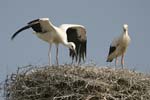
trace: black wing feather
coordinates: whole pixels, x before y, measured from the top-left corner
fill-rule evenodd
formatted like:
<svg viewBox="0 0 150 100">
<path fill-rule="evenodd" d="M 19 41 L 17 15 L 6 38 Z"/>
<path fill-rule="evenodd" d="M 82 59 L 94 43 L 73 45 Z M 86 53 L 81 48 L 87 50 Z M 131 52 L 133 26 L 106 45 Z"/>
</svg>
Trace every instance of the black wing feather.
<svg viewBox="0 0 150 100">
<path fill-rule="evenodd" d="M 110 46 L 109 53 L 109 55 L 113 53 L 116 49 L 116 47 L 114 46 Z"/>
<path fill-rule="evenodd" d="M 109 52 L 108 56 L 112 54 L 116 49 L 116 47 L 114 46 L 110 46 L 109 51 Z M 107 62 L 112 62 L 113 59 L 107 59 Z"/>
<path fill-rule="evenodd" d="M 20 29 L 12 35 L 11 40 L 13 40 L 20 32 L 25 30 L 31 28 L 36 32 L 42 32 L 42 28 L 39 21 L 40 21 L 40 19 L 36 19 L 34 20 L 29 22 L 28 25 L 25 26 Z"/>
<path fill-rule="evenodd" d="M 13 40 L 20 32 L 29 28 L 31 27 L 28 25 L 26 26 L 25 26 L 20 29 L 12 35 L 11 40 Z"/>
<path fill-rule="evenodd" d="M 40 21 L 40 19 L 37 19 L 33 20 L 27 23 L 30 24 L 36 23 Z"/>
<path fill-rule="evenodd" d="M 42 29 L 40 22 L 40 19 L 36 19 L 34 20 L 29 22 L 28 25 L 30 25 L 35 32 L 41 32 L 42 33 L 43 32 Z"/>
<path fill-rule="evenodd" d="M 86 55 L 86 42 L 87 44 L 86 32 L 78 32 L 77 28 L 71 28 L 73 27 L 69 28 L 68 28 L 66 32 L 67 34 L 68 43 L 69 42 L 74 42 L 76 46 L 76 55 L 70 48 L 70 58 L 71 56 L 73 61 L 75 58 L 76 62 L 80 63 L 82 59 L 84 62 Z"/>
</svg>

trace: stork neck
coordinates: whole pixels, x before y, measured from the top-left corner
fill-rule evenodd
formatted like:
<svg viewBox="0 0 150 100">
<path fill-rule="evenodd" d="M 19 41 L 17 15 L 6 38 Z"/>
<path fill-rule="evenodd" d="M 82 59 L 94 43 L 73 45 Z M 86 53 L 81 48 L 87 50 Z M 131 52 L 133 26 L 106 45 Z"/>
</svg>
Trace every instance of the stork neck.
<svg viewBox="0 0 150 100">
<path fill-rule="evenodd" d="M 129 35 L 128 34 L 128 30 L 124 30 L 123 34 Z"/>
<path fill-rule="evenodd" d="M 63 42 L 63 45 L 69 48 L 70 42 Z"/>
<path fill-rule="evenodd" d="M 65 42 L 64 45 L 70 49 L 72 49 L 72 46 L 75 50 L 75 44 L 72 42 Z"/>
</svg>

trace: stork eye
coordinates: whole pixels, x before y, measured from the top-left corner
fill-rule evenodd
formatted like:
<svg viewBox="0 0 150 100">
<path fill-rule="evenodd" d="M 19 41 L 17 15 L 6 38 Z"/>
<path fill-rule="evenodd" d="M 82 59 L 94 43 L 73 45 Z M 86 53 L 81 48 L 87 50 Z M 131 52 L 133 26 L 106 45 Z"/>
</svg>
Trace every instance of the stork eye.
<svg viewBox="0 0 150 100">
<path fill-rule="evenodd" d="M 75 49 L 73 48 L 75 47 L 71 46 L 72 49 Z"/>
</svg>

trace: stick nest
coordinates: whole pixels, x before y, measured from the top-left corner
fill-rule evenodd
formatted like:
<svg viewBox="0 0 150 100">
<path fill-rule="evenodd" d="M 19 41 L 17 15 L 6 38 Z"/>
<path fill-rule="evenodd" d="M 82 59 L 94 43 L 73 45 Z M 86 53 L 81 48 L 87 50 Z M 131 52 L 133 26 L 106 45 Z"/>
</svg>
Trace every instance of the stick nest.
<svg viewBox="0 0 150 100">
<path fill-rule="evenodd" d="M 26 66 L 18 69 L 17 71 L 6 78 L 4 85 L 4 96 L 6 100 L 150 100 L 150 76 L 135 72 L 127 70 L 128 69 L 117 69 L 100 67 L 88 66 L 72 66 L 68 65 L 54 66 L 46 66 L 38 67 L 30 65 L 31 66 Z"/>
</svg>

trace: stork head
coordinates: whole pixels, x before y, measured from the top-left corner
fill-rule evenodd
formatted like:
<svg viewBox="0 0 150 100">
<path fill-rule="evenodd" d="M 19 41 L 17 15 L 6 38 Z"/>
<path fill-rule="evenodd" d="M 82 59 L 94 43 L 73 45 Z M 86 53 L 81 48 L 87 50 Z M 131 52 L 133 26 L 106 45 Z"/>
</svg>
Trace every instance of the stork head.
<svg viewBox="0 0 150 100">
<path fill-rule="evenodd" d="M 126 24 L 123 25 L 123 30 L 126 31 L 128 30 L 128 25 Z"/>
<path fill-rule="evenodd" d="M 76 47 L 74 43 L 73 42 L 69 42 L 68 45 L 69 49 L 71 49 L 76 55 Z"/>
</svg>

